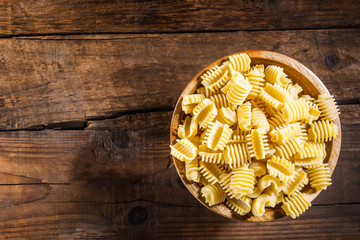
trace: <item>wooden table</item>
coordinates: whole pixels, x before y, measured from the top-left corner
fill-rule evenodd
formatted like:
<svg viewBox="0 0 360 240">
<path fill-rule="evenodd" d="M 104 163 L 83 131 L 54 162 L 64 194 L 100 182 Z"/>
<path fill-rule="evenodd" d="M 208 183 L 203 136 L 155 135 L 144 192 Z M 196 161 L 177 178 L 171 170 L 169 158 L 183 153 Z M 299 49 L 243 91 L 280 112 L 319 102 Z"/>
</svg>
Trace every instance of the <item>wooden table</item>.
<svg viewBox="0 0 360 240">
<path fill-rule="evenodd" d="M 360 239 L 360 106 L 359 101 L 360 93 L 360 4 L 359 0 L 327 1 L 201 1 L 129 1 L 2 0 L 0 4 L 0 192 L 0 239 L 249 239 L 285 239 L 289 238 L 342 239 Z M 187 191 L 177 175 L 169 154 L 169 128 L 172 111 L 179 95 L 190 79 L 205 66 L 222 56 L 247 49 L 260 49 L 276 51 L 297 59 L 317 74 L 340 104 L 343 139 L 339 162 L 333 175 L 333 185 L 315 200 L 312 207 L 295 221 L 287 218 L 265 223 L 246 223 L 223 218 L 206 209 Z"/>
</svg>

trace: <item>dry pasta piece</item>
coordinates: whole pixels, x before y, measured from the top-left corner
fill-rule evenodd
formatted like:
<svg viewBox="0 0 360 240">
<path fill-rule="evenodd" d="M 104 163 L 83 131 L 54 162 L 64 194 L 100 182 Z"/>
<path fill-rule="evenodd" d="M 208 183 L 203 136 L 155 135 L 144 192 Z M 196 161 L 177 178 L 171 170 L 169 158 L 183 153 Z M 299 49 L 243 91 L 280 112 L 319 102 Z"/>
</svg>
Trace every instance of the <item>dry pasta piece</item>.
<svg viewBox="0 0 360 240">
<path fill-rule="evenodd" d="M 198 182 L 200 181 L 199 164 L 199 160 L 200 159 L 196 158 L 193 160 L 185 162 L 185 172 L 186 178 L 190 181 Z"/>
<path fill-rule="evenodd" d="M 206 144 L 208 148 L 215 150 L 224 150 L 228 141 L 230 140 L 233 131 L 227 124 L 223 124 L 218 121 L 216 121 L 210 123 L 208 128 L 206 131 L 204 141 Z"/>
<path fill-rule="evenodd" d="M 230 107 L 224 108 L 226 107 L 222 107 L 218 110 L 218 114 L 216 120 L 224 124 L 229 124 L 227 125 L 231 126 L 235 124 L 237 120 L 235 111 L 231 110 L 231 108 Z"/>
<path fill-rule="evenodd" d="M 290 95 L 291 96 L 290 101 L 294 101 L 294 100 L 298 99 L 298 94 L 303 91 L 302 87 L 297 84 L 293 85 L 294 84 L 289 83 L 285 88 Z"/>
<path fill-rule="evenodd" d="M 274 148 L 276 151 L 276 155 L 277 155 L 284 158 L 289 159 L 293 156 L 298 152 L 299 152 L 302 147 L 303 147 L 304 143 L 300 138 L 296 137 L 284 144 L 279 146 L 274 146 Z"/>
<path fill-rule="evenodd" d="M 194 137 L 197 133 L 197 124 L 194 117 L 193 119 L 191 116 L 187 116 L 182 126 L 181 124 L 178 129 L 178 136 L 181 138 L 190 138 Z"/>
<path fill-rule="evenodd" d="M 262 216 L 265 212 L 265 207 L 275 207 L 275 206 L 277 203 L 278 199 L 283 197 L 281 193 L 280 194 L 270 193 L 272 194 L 265 193 L 267 194 L 261 194 L 260 196 L 253 200 L 252 204 L 252 208 L 251 211 L 254 216 Z"/>
<path fill-rule="evenodd" d="M 196 89 L 196 93 L 198 94 L 202 94 L 203 95 L 207 98 L 212 97 L 210 96 L 216 95 L 221 93 L 220 89 L 218 89 L 214 91 L 213 92 L 208 89 L 204 87 L 198 87 L 200 88 Z"/>
<path fill-rule="evenodd" d="M 312 166 L 316 166 L 322 163 L 326 153 L 325 150 L 322 145 L 314 144 L 311 145 L 307 144 L 307 145 L 300 149 L 298 153 L 295 154 L 294 158 L 294 162 L 297 166 L 301 166 L 307 168 Z"/>
<path fill-rule="evenodd" d="M 200 161 L 199 164 L 199 170 L 202 175 L 209 183 L 214 184 L 218 182 L 219 180 L 219 178 L 222 173 L 222 172 L 216 164 L 213 164 Z"/>
<path fill-rule="evenodd" d="M 264 162 L 255 160 L 249 165 L 249 168 L 254 170 L 255 177 L 260 177 L 266 174 L 267 172 L 266 164 Z"/>
<path fill-rule="evenodd" d="M 209 148 L 204 144 L 199 146 L 199 156 L 201 157 L 201 161 L 210 163 L 223 164 L 224 162 L 224 158 L 223 160 L 222 155 L 223 153 L 219 150 L 213 150 Z"/>
<path fill-rule="evenodd" d="M 193 117 L 198 123 L 201 129 L 202 128 L 207 128 L 211 121 L 214 120 L 217 114 L 217 110 L 215 105 L 210 99 L 206 98 L 198 104 L 194 109 L 193 112 L 194 116 Z"/>
<path fill-rule="evenodd" d="M 282 183 L 278 177 L 269 175 L 265 175 L 261 177 L 257 183 L 257 185 L 252 194 L 248 194 L 247 196 L 252 198 L 256 198 L 262 194 L 264 190 L 269 188 L 271 191 L 272 192 L 276 193 L 280 193 L 284 185 L 284 183 Z"/>
<path fill-rule="evenodd" d="M 240 72 L 246 72 L 250 70 L 250 66 L 251 60 L 249 56 L 245 53 L 240 53 L 242 54 L 237 54 L 229 56 L 229 64 L 233 70 Z"/>
<path fill-rule="evenodd" d="M 283 72 L 283 68 L 274 65 L 270 65 L 266 67 L 265 72 L 265 78 L 268 82 L 280 84 L 280 85 L 285 86 L 290 83 L 290 81 L 287 77 L 287 75 Z"/>
<path fill-rule="evenodd" d="M 256 99 L 264 85 L 265 80 L 264 77 L 265 77 L 264 70 L 264 65 L 256 65 L 251 68 L 249 72 L 244 74 L 247 78 L 249 82 L 252 86 L 252 88 L 247 98 L 248 99 Z"/>
<path fill-rule="evenodd" d="M 287 197 L 283 200 L 282 210 L 283 209 L 284 210 L 286 214 L 294 219 L 297 217 L 298 217 L 304 212 L 311 206 L 311 204 L 304 196 L 301 192 L 299 192 Z"/>
<path fill-rule="evenodd" d="M 278 127 L 280 127 L 285 124 L 286 124 L 286 123 L 282 117 L 282 116 L 281 112 L 277 112 L 272 116 L 268 119 L 268 121 L 270 126 L 270 130 L 272 130 Z"/>
<path fill-rule="evenodd" d="M 198 154 L 198 150 L 196 146 L 187 139 L 180 139 L 182 140 L 177 139 L 177 143 L 174 145 L 170 145 L 171 151 L 171 153 L 170 154 L 181 161 L 190 161 L 194 159 Z"/>
<path fill-rule="evenodd" d="M 194 137 L 187 139 L 191 142 L 198 148 L 201 143 L 200 136 L 199 135 L 195 135 Z"/>
<path fill-rule="evenodd" d="M 280 145 L 284 144 L 292 139 L 297 136 L 300 132 L 301 128 L 299 123 L 291 123 L 293 124 L 284 125 L 280 127 L 278 127 L 270 132 L 271 141 L 279 145 Z"/>
<path fill-rule="evenodd" d="M 236 105 L 233 104 L 228 101 L 225 94 L 221 93 L 216 95 L 210 96 L 210 100 L 212 100 L 215 104 L 216 108 L 219 109 L 222 107 L 226 107 L 224 108 L 230 107 L 232 111 L 236 109 Z"/>
<path fill-rule="evenodd" d="M 327 120 L 320 120 L 310 124 L 310 129 L 308 130 L 308 134 L 309 140 L 312 140 L 316 142 L 326 142 L 330 141 L 337 136 L 338 132 L 338 128 L 337 127 L 334 123 L 330 122 Z"/>
<path fill-rule="evenodd" d="M 326 156 L 327 152 L 326 154 L 326 150 L 325 148 L 326 144 L 323 142 L 316 143 L 311 141 L 307 141 L 306 143 L 305 141 L 304 148 L 311 148 L 315 149 L 311 151 L 316 151 L 321 154 L 317 155 L 323 159 L 321 160 L 324 160 Z"/>
<path fill-rule="evenodd" d="M 223 156 L 225 163 L 229 165 L 231 169 L 232 168 L 236 168 L 248 163 L 250 159 L 249 152 L 248 153 L 247 143 L 235 143 L 237 142 L 228 144 L 223 152 Z"/>
<path fill-rule="evenodd" d="M 292 175 L 293 175 L 295 171 L 295 167 L 294 164 L 284 158 L 277 157 L 273 155 L 270 160 L 267 161 L 267 168 L 270 176 L 277 177 L 282 181 L 287 182 Z"/>
<path fill-rule="evenodd" d="M 241 166 L 243 167 L 236 168 L 232 170 L 232 175 L 230 181 L 230 187 L 233 193 L 237 195 L 244 195 L 251 194 L 253 191 L 255 183 L 255 177 L 254 170 L 250 169 L 246 166 Z"/>
<path fill-rule="evenodd" d="M 311 187 L 315 188 L 316 190 L 317 191 L 326 190 L 329 185 L 330 187 L 331 183 L 331 175 L 330 170 L 328 164 L 323 164 L 319 165 L 317 167 L 308 169 L 309 178 Z"/>
<path fill-rule="evenodd" d="M 243 131 L 239 131 L 239 129 L 237 129 L 233 131 L 233 136 L 232 134 L 231 140 L 229 140 L 228 144 L 239 143 L 247 143 L 248 141 L 247 136 L 250 132 Z"/>
<path fill-rule="evenodd" d="M 321 113 L 319 109 L 318 110 L 318 106 L 314 103 L 314 99 L 307 95 L 304 95 L 300 98 L 305 99 L 305 100 L 309 107 L 309 112 L 308 116 L 304 119 L 301 120 L 303 121 L 301 122 L 310 124 L 314 121 L 318 120 L 319 117 Z"/>
<path fill-rule="evenodd" d="M 251 207 L 252 201 L 251 199 L 245 196 L 243 196 L 239 199 L 234 199 L 227 198 L 226 204 L 230 207 L 230 209 L 242 216 L 246 214 L 251 211 Z"/>
<path fill-rule="evenodd" d="M 308 180 L 307 173 L 305 172 L 300 168 L 296 170 L 294 174 L 289 180 L 282 189 L 283 192 L 288 195 L 292 195 L 293 193 L 298 192 L 307 184 L 308 184 Z"/>
<path fill-rule="evenodd" d="M 190 114 L 197 105 L 205 99 L 205 96 L 202 94 L 191 94 L 183 97 L 182 105 L 182 109 L 186 114 Z"/>
<path fill-rule="evenodd" d="M 248 149 L 250 157 L 254 157 L 259 160 L 264 159 L 267 154 L 268 154 L 270 150 L 267 137 L 262 132 L 260 129 L 256 129 L 251 131 L 251 132 L 248 136 Z"/>
<path fill-rule="evenodd" d="M 251 117 L 252 125 L 259 129 L 260 129 L 264 132 L 268 132 L 270 130 L 270 126 L 265 114 L 264 113 L 261 109 L 257 108 L 253 108 L 251 113 Z"/>
<path fill-rule="evenodd" d="M 203 197 L 205 198 L 205 202 L 210 206 L 212 206 L 220 203 L 225 201 L 226 197 L 226 195 L 222 188 L 217 183 L 213 185 L 206 185 L 203 187 L 202 187 L 200 191 Z"/>
<path fill-rule="evenodd" d="M 230 103 L 238 105 L 241 105 L 244 101 L 250 92 L 252 88 L 252 85 L 246 80 L 244 78 L 242 74 L 239 74 L 238 77 L 231 79 L 234 81 L 233 82 L 230 86 L 228 91 L 226 92 L 226 96 Z"/>
<path fill-rule="evenodd" d="M 265 102 L 261 100 L 257 99 L 256 101 L 254 100 L 250 100 L 251 103 L 254 108 L 258 108 L 262 110 L 263 111 L 265 111 L 265 109 L 267 106 Z"/>
<path fill-rule="evenodd" d="M 284 103 L 284 105 L 281 111 L 282 111 L 284 120 L 288 123 L 292 123 L 294 122 L 303 120 L 307 118 L 309 114 L 309 107 L 305 100 L 303 99 L 299 99 L 294 101 Z"/>
<path fill-rule="evenodd" d="M 336 120 L 339 114 L 339 111 L 338 106 L 337 106 L 333 96 L 328 94 L 322 94 L 318 96 L 318 100 L 315 101 L 315 103 L 319 108 L 319 109 L 321 112 L 320 118 L 323 120 L 327 120 L 332 121 Z"/>
<path fill-rule="evenodd" d="M 222 88 L 229 80 L 230 79 L 229 75 L 228 64 L 226 63 L 220 66 L 220 67 L 216 65 L 209 70 L 201 76 L 202 81 L 201 84 L 207 89 L 208 89 L 213 92 L 218 89 Z"/>
<path fill-rule="evenodd" d="M 225 173 L 221 174 L 219 178 L 219 182 L 218 182 L 229 198 L 233 198 L 236 196 L 234 196 L 230 187 L 230 185 L 231 173 Z"/>
<path fill-rule="evenodd" d="M 269 106 L 270 106 L 276 110 L 280 110 L 283 105 L 284 104 L 274 98 L 270 95 L 263 89 L 260 91 L 259 98 L 263 101 Z"/>
<path fill-rule="evenodd" d="M 265 88 L 264 86 L 264 91 L 274 98 L 278 101 L 282 103 L 292 101 L 290 94 L 286 91 L 283 87 L 276 83 L 272 84 L 266 83 Z"/>
<path fill-rule="evenodd" d="M 248 101 L 238 107 L 237 112 L 237 116 L 238 124 L 239 128 L 243 131 L 247 131 L 251 130 L 251 103 Z"/>
</svg>

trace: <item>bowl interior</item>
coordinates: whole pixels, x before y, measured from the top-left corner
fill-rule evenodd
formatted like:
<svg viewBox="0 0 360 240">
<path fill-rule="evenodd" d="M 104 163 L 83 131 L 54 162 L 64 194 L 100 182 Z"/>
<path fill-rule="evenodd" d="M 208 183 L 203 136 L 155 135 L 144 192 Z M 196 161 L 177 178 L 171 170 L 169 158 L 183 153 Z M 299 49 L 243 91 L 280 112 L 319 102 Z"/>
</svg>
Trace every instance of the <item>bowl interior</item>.
<svg viewBox="0 0 360 240">
<path fill-rule="evenodd" d="M 323 93 L 330 93 L 317 76 L 306 67 L 297 61 L 291 58 L 281 54 L 269 51 L 255 50 L 248 50 L 250 51 L 245 51 L 251 59 L 251 67 L 258 64 L 271 65 L 276 65 L 283 68 L 288 77 L 292 79 L 294 83 L 298 83 L 303 89 L 302 94 L 306 94 L 315 97 Z M 231 210 L 223 203 L 210 207 L 205 203 L 205 199 L 199 194 L 200 186 L 198 183 L 193 183 L 187 180 L 185 176 L 185 168 L 184 163 L 173 157 L 174 164 L 181 179 L 190 192 L 205 206 L 216 213 L 228 218 L 255 222 L 270 221 L 285 216 L 285 212 L 278 205 L 275 209 L 267 208 L 263 216 L 257 217 L 250 214 L 243 216 L 238 215 Z M 195 93 L 196 88 L 200 86 L 201 81 L 200 76 L 215 65 L 221 65 L 224 61 L 228 60 L 228 56 L 225 56 L 209 65 L 197 74 L 189 83 L 185 88 L 177 102 L 172 118 L 170 133 L 170 140 L 171 144 L 175 144 L 177 137 L 177 130 L 180 123 L 185 117 L 185 113 L 181 110 L 181 104 L 183 96 Z M 340 131 L 336 138 L 326 144 L 327 155 L 324 161 L 325 162 L 329 163 L 331 173 L 333 172 L 337 162 L 339 154 L 341 142 L 341 133 L 340 120 L 338 117 L 334 122 Z M 306 194 L 306 198 L 311 202 L 319 193 L 314 191 L 311 187 L 307 186 L 301 191 Z"/>
</svg>

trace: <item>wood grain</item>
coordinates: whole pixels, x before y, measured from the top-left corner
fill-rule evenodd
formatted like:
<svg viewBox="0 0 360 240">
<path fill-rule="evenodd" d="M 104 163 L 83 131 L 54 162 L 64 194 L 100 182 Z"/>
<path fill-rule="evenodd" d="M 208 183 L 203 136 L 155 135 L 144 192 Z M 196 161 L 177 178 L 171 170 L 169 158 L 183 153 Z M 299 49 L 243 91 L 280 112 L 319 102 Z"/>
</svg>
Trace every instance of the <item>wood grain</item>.
<svg viewBox="0 0 360 240">
<path fill-rule="evenodd" d="M 272 50 L 291 56 L 310 68 L 324 83 L 336 99 L 351 98 L 358 97 L 359 90 L 358 77 L 360 73 L 360 54 L 357 50 L 360 46 L 360 32 L 356 30 L 315 30 L 311 31 L 269 31 L 181 34 L 111 35 L 62 36 L 6 39 L 0 39 L 0 81 L 2 85 L 0 92 L 0 129 L 56 128 L 85 127 L 87 120 L 118 116 L 125 112 L 172 110 L 181 92 L 190 80 L 203 68 L 218 58 L 241 50 L 252 49 Z"/>
<path fill-rule="evenodd" d="M 65 0 L 50 0 L 46 1 L 26 0 L 17 1 L 3 0 L 0 4 L 0 35 L 5 36 L 24 35 L 89 33 L 124 33 L 177 32 L 245 30 L 301 29 L 355 27 L 359 26 L 360 22 L 359 14 L 360 8 L 357 0 L 333 1 L 313 1 L 309 2 L 304 0 L 296 1 L 232 1 L 224 0 L 218 1 L 176 1 L 166 2 L 157 0 L 147 1 L 130 0 L 126 1 L 113 1 L 99 0 L 95 1 L 77 0 L 70 3 Z"/>
</svg>

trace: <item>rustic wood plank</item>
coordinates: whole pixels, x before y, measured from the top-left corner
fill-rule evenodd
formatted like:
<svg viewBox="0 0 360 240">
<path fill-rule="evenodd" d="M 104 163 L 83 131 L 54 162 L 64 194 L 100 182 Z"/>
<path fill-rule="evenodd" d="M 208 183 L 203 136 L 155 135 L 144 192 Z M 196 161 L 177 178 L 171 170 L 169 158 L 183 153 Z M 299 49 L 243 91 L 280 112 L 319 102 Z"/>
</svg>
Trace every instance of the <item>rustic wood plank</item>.
<svg viewBox="0 0 360 240">
<path fill-rule="evenodd" d="M 0 48 L 2 55 L 0 59 L 0 81 L 2 85 L 0 92 L 0 129 L 54 128 L 84 127 L 87 120 L 119 115 L 125 112 L 164 110 L 172 110 L 182 90 L 198 71 L 220 57 L 245 49 L 261 49 L 277 51 L 295 58 L 310 68 L 323 81 L 330 91 L 338 99 L 359 97 L 358 77 L 360 73 L 360 54 L 357 50 L 360 46 L 360 30 L 315 30 L 313 31 L 270 31 L 182 34 L 112 35 L 59 36 L 35 38 L 0 39 Z"/>
<path fill-rule="evenodd" d="M 83 33 L 91 33 L 168 32 L 249 30 L 288 29 L 305 29 L 343 27 L 358 27 L 360 23 L 359 13 L 360 8 L 357 0 L 333 1 L 313 1 L 309 2 L 304 0 L 298 1 L 230 1 L 226 0 L 216 1 L 175 1 L 167 2 L 155 0 L 151 1 L 109 1 L 103 0 L 93 1 L 77 0 L 70 3 L 66 0 L 50 1 L 23 0 L 19 1 L 3 0 L 0 4 L 0 35 L 5 36 L 9 35 Z"/>
</svg>

